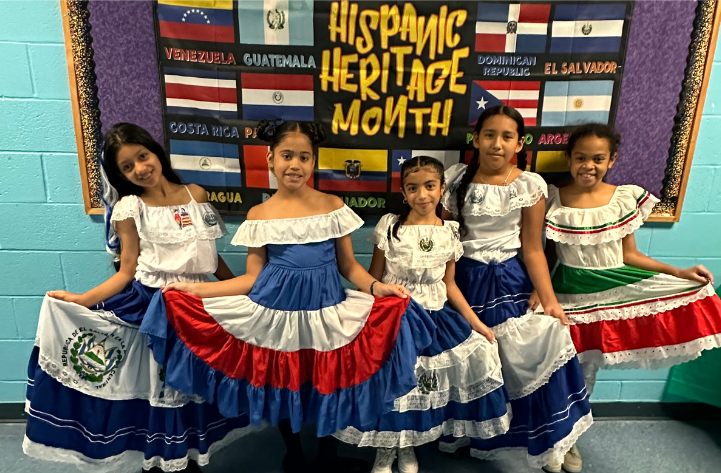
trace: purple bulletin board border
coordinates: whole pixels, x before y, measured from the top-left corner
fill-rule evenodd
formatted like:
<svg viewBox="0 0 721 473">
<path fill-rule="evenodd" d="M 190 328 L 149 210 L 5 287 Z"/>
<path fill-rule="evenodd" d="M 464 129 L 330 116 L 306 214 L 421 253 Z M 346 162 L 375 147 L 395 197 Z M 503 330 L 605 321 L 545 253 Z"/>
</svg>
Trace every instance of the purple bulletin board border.
<svg viewBox="0 0 721 473">
<path fill-rule="evenodd" d="M 640 0 L 634 4 L 619 102 L 615 124 L 622 137 L 618 162 L 610 174 L 609 181 L 615 184 L 634 184 L 644 187 L 657 196 L 661 194 L 677 108 L 681 92 L 698 0 Z M 164 142 L 158 68 L 153 21 L 153 4 L 150 0 L 118 1 L 91 0 L 88 4 L 93 45 L 99 104 L 103 132 L 116 122 L 129 121 L 143 126 L 160 142 Z M 680 24 L 684 28 L 670 41 L 666 38 L 667 47 L 662 51 L 652 47 L 669 31 L 678 30 Z"/>
</svg>

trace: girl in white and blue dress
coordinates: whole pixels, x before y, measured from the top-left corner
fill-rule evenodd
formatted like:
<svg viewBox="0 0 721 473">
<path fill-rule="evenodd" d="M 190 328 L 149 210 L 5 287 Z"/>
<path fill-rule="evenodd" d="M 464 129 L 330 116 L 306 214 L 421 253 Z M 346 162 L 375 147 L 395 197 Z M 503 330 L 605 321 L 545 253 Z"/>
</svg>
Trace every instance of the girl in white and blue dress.
<svg viewBox="0 0 721 473">
<path fill-rule="evenodd" d="M 438 160 L 424 155 L 403 162 L 401 169 L 401 185 L 406 204 L 405 211 L 401 215 L 388 214 L 381 218 L 370 238 L 375 247 L 370 270 L 371 275 L 384 282 L 404 285 L 414 299 L 428 311 L 436 325 L 433 342 L 418 358 L 416 371 L 420 386 L 395 401 L 394 411 L 382 417 L 376 424 L 360 429 L 351 427 L 334 435 L 341 440 L 362 446 L 379 447 L 372 473 L 390 473 L 397 452 L 399 472 L 415 473 L 419 470 L 413 447 L 433 441 L 444 435 L 489 438 L 507 432 L 511 418 L 508 396 L 504 388 L 500 361 L 493 331 L 480 321 L 463 297 L 454 281 L 455 263 L 463 254 L 458 222 L 440 220 L 438 205 L 444 190 L 444 167 Z"/>
<path fill-rule="evenodd" d="M 82 294 L 51 290 L 43 301 L 35 344 L 29 365 L 26 408 L 28 419 L 23 446 L 25 453 L 42 459 L 68 462 L 97 471 L 143 468 L 154 471 L 199 471 L 198 464 L 207 464 L 211 453 L 249 430 L 247 416 L 225 418 L 211 405 L 167 389 L 162 382 L 162 367 L 154 361 L 147 346 L 147 337 L 138 331 L 152 297 L 162 286 L 175 281 L 204 281 L 211 273 L 222 279 L 234 276 L 216 253 L 215 240 L 224 234 L 224 225 L 214 208 L 206 202 L 205 190 L 195 185 L 184 186 L 172 168 L 163 148 L 142 128 L 131 124 L 117 124 L 104 136 L 104 199 L 108 205 L 107 224 L 108 248 L 119 257 L 119 271 L 102 284 Z"/>
<path fill-rule="evenodd" d="M 254 424 L 264 420 L 279 426 L 287 449 L 282 465 L 286 472 L 362 472 L 367 465 L 336 457 L 337 442 L 331 434 L 348 427 L 362 429 L 393 409 L 394 400 L 412 391 L 418 385 L 414 371 L 417 356 L 431 343 L 434 324 L 423 308 L 409 298 L 404 287 L 377 281 L 354 258 L 350 233 L 362 226 L 362 220 L 337 197 L 319 192 L 306 184 L 313 177 L 318 145 L 325 136 L 320 124 L 300 122 L 261 121 L 256 135 L 270 144 L 267 159 L 270 171 L 277 177 L 278 190 L 270 199 L 252 208 L 231 243 L 248 247 L 247 274 L 227 281 L 197 284 L 177 283 L 168 286 L 163 298 L 156 299 L 160 310 L 144 320 L 143 329 L 151 335 L 155 353 L 167 364 L 166 383 L 187 395 L 198 395 L 217 404 L 223 414 L 232 417 L 245 410 Z M 321 440 L 318 458 L 309 467 L 297 434 L 304 423 L 313 423 Z M 342 276 L 364 292 L 343 289 Z"/>
<path fill-rule="evenodd" d="M 485 460 L 510 449 L 526 451 L 530 465 L 540 467 L 560 463 L 575 441 L 592 423 L 590 406 L 580 365 L 567 326 L 568 322 L 554 295 L 542 246 L 542 235 L 547 187 L 540 175 L 522 171 L 511 164 L 512 157 L 522 149 L 524 132 L 523 118 L 513 107 L 499 106 L 487 109 L 479 118 L 473 135 L 476 151 L 470 165 L 456 164 L 446 171 L 447 189 L 442 200 L 447 216 L 456 218 L 460 224 L 464 255 L 456 265 L 456 283 L 480 320 L 493 329 L 498 341 L 505 385 L 511 399 L 513 417 L 508 433 L 487 440 L 470 439 L 471 454 Z M 528 310 L 528 299 L 535 285 L 547 315 L 538 315 Z M 440 445 L 443 450 L 452 451 L 468 443 L 467 438 L 456 442 L 450 439 Z M 523 261 L 519 258 L 518 251 L 522 249 Z"/>
</svg>

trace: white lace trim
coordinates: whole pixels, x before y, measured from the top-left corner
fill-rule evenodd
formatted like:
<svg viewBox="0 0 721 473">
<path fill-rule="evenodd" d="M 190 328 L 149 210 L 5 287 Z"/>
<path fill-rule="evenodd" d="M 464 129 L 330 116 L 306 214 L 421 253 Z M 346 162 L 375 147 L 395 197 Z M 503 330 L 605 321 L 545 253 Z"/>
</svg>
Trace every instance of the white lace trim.
<svg viewBox="0 0 721 473">
<path fill-rule="evenodd" d="M 595 309 L 591 312 L 579 313 L 574 313 L 573 307 L 568 304 L 562 303 L 562 305 L 572 323 L 577 324 L 585 324 L 608 320 L 623 320 L 636 318 L 660 313 L 668 311 L 691 304 L 707 297 L 715 295 L 715 291 L 711 285 L 708 285 L 691 294 L 671 299 L 653 301 L 624 307 L 603 307 Z M 594 294 L 585 294 L 577 299 L 579 303 Z M 624 286 L 617 289 L 620 296 L 624 293 Z M 566 295 L 565 300 L 570 300 L 575 299 L 569 295 Z M 576 302 L 575 306 L 579 306 Z"/>
<path fill-rule="evenodd" d="M 534 382 L 529 384 L 518 390 L 508 390 L 509 398 L 512 400 L 519 399 L 528 395 L 534 392 L 542 386 L 548 383 L 552 375 L 577 355 L 575 347 L 571 344 L 563 349 L 558 355 L 554 362 L 550 365 L 544 371 Z"/>
<path fill-rule="evenodd" d="M 157 394 L 148 392 L 149 393 L 136 394 L 131 397 L 124 393 L 103 392 L 102 399 L 113 400 L 122 400 L 139 399 L 148 400 L 151 406 L 156 407 L 180 407 L 192 402 L 200 404 L 205 402 L 201 396 L 188 396 L 164 385 L 162 392 Z M 67 370 L 42 353 L 40 353 L 38 359 L 38 364 L 43 371 L 66 387 L 93 397 L 98 397 L 98 390 L 91 385 L 78 382 L 76 373 Z"/>
<path fill-rule="evenodd" d="M 503 381 L 500 363 L 495 370 L 489 375 L 483 379 L 466 387 L 460 387 L 452 385 L 447 390 L 441 391 L 433 391 L 427 394 L 420 393 L 418 386 L 408 394 L 394 401 L 394 411 L 402 412 L 413 411 L 423 411 L 445 407 L 449 402 L 468 403 L 477 400 L 503 386 Z"/>
<path fill-rule="evenodd" d="M 357 445 L 361 447 L 368 446 L 379 448 L 391 448 L 395 447 L 402 448 L 413 446 L 419 446 L 436 440 L 442 436 L 467 437 L 488 439 L 503 434 L 508 431 L 512 417 L 510 404 L 507 404 L 507 412 L 503 416 L 485 421 L 475 421 L 451 419 L 444 421 L 442 425 L 434 427 L 426 432 L 406 430 L 400 432 L 378 431 L 362 432 L 353 427 L 349 427 L 343 430 L 336 432 L 333 436 L 346 443 Z"/>
<path fill-rule="evenodd" d="M 578 354 L 579 360 L 582 364 L 590 364 L 601 368 L 616 369 L 654 369 L 672 366 L 694 359 L 701 355 L 702 351 L 721 347 L 721 334 L 715 334 L 684 343 L 673 345 L 615 352 L 609 353 L 604 353 L 599 350 L 588 350 Z"/>
<path fill-rule="evenodd" d="M 392 241 L 389 242 L 388 235 L 392 231 L 392 227 L 398 220 L 398 216 L 394 214 L 387 214 L 382 217 L 369 237 L 368 240 L 384 252 L 385 259 L 392 262 L 401 263 L 404 267 L 418 269 L 436 268 L 440 266 L 445 266 L 448 261 L 460 259 L 463 255 L 463 246 L 460 240 L 459 224 L 454 221 L 445 221 L 442 226 L 434 226 L 431 231 L 426 225 L 404 225 L 399 228 L 397 240 L 391 235 Z M 419 239 L 426 236 L 432 236 L 436 247 L 430 252 L 421 251 L 418 245 Z"/>
<path fill-rule="evenodd" d="M 491 328 L 492 329 L 496 337 L 501 337 L 507 334 L 512 331 L 516 331 L 520 327 L 529 321 L 532 317 L 543 314 L 536 314 L 530 310 L 522 316 L 518 317 L 510 318 L 503 322 Z M 503 302 L 511 302 L 516 303 L 512 300 Z"/>
<path fill-rule="evenodd" d="M 342 237 L 351 233 L 363 226 L 363 220 L 347 206 L 342 207 L 329 213 L 307 217 L 267 220 L 247 220 L 242 223 L 231 242 L 234 246 L 260 247 L 270 244 L 302 244 L 320 242 Z"/>
<path fill-rule="evenodd" d="M 164 244 L 185 242 L 191 240 L 214 240 L 222 237 L 227 231 L 224 223 L 217 211 L 211 204 L 193 202 L 183 205 L 156 207 L 147 207 L 138 196 L 132 195 L 123 197 L 114 207 L 111 222 L 121 221 L 130 218 L 134 220 L 139 237 L 147 242 Z M 192 224 L 179 229 L 173 217 L 173 209 L 182 207 L 188 211 Z M 214 222 L 211 226 L 205 221 Z"/>
<path fill-rule="evenodd" d="M 578 420 L 571 431 L 568 436 L 558 441 L 553 447 L 542 454 L 535 456 L 527 455 L 528 464 L 533 468 L 540 468 L 550 463 L 562 463 L 565 455 L 576 442 L 581 435 L 592 425 L 593 421 L 592 415 L 590 412 Z M 470 454 L 474 457 L 483 460 L 493 460 L 506 457 L 507 455 L 514 456 L 519 452 L 527 452 L 527 448 L 523 447 L 505 447 L 487 451 L 472 448 Z M 440 442 L 439 449 L 444 452 L 454 452 L 458 449 L 470 445 L 470 441 L 467 437 L 451 443 Z"/>
<path fill-rule="evenodd" d="M 469 184 L 463 208 L 463 215 L 481 216 L 485 215 L 494 216 L 503 216 L 520 208 L 533 206 L 543 197 L 548 196 L 548 189 L 546 183 L 540 175 L 529 172 L 522 172 L 520 176 L 513 181 L 507 186 L 496 186 L 474 183 Z M 453 215 L 458 215 L 456 191 L 468 166 L 460 163 L 449 168 L 445 173 L 447 188 L 441 200 L 442 206 Z"/>
<path fill-rule="evenodd" d="M 637 186 L 625 185 L 617 188 L 609 204 L 597 208 L 585 209 L 570 208 L 562 206 L 557 188 L 549 185 L 549 201 L 547 207 L 545 231 L 547 238 L 563 244 L 578 245 L 592 245 L 619 240 L 632 233 L 642 226 L 651 213 L 655 205 L 659 200 L 649 192 L 644 202 L 639 207 L 637 199 L 644 195 L 645 190 Z M 609 227 L 592 234 L 566 232 L 552 228 L 550 224 L 572 227 L 582 231 L 584 227 L 596 227 L 604 225 Z M 628 215 L 631 220 L 624 223 L 618 221 Z"/>
<path fill-rule="evenodd" d="M 96 473 L 126 471 L 136 473 L 141 463 L 143 468 L 147 470 L 157 467 L 167 472 L 174 471 L 181 471 L 187 467 L 189 458 L 195 461 L 201 466 L 208 464 L 211 456 L 219 450 L 248 434 L 259 431 L 268 425 L 264 424 L 259 427 L 252 426 L 236 429 L 230 432 L 222 439 L 211 445 L 207 453 L 202 454 L 196 449 L 188 449 L 187 455 L 183 458 L 166 460 L 158 456 L 153 457 L 148 460 L 144 460 L 144 453 L 139 451 L 126 451 L 116 456 L 100 459 L 90 458 L 78 452 L 49 446 L 34 442 L 25 436 L 23 443 L 23 450 L 25 454 L 38 459 L 72 464 L 81 470 Z"/>
<path fill-rule="evenodd" d="M 445 368 L 462 363 L 473 353 L 485 344 L 491 345 L 483 336 L 473 330 L 468 338 L 460 344 L 452 348 L 433 356 L 418 356 L 416 364 L 416 369 L 421 368 L 424 370 L 433 370 Z M 494 349 L 497 355 L 497 347 Z"/>
</svg>

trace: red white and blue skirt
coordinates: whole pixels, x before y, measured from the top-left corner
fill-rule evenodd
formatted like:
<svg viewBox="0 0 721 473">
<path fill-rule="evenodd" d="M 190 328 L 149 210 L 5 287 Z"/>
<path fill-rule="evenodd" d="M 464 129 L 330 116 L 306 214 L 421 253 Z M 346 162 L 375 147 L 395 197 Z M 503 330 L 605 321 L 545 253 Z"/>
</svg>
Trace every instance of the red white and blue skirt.
<svg viewBox="0 0 721 473">
<path fill-rule="evenodd" d="M 163 367 L 153 359 L 146 336 L 138 329 L 152 297 L 158 290 L 134 281 L 119 294 L 91 309 L 45 296 L 41 310 L 35 346 L 29 363 L 26 408 L 28 419 L 23 448 L 26 454 L 42 459 L 71 463 L 81 468 L 96 471 L 111 471 L 158 467 L 166 471 L 177 471 L 187 468 L 189 458 L 201 465 L 207 464 L 213 452 L 251 431 L 247 414 L 230 418 L 221 415 L 216 406 L 205 403 L 198 397 L 184 396 L 163 384 Z"/>
<path fill-rule="evenodd" d="M 362 429 L 350 427 L 333 435 L 340 440 L 360 446 L 385 447 L 383 448 L 418 446 L 436 440 L 442 436 L 489 438 L 505 433 L 510 426 L 511 414 L 508 395 L 504 387 L 497 343 L 492 344 L 477 332 L 473 331 L 469 323 L 446 302 L 440 310 L 433 310 L 428 312 L 436 325 L 432 344 L 424 349 L 416 364 L 416 375 L 419 380 L 419 386 L 406 395 L 395 400 L 393 411 L 380 418 L 375 424 Z"/>
<path fill-rule="evenodd" d="M 350 426 L 359 428 L 376 422 L 379 417 L 393 409 L 395 399 L 413 390 L 417 384 L 414 368 L 417 356 L 431 343 L 434 324 L 423 308 L 409 298 L 379 298 L 343 288 L 335 259 L 335 241 L 317 243 L 267 246 L 268 260 L 249 295 L 202 299 L 188 294 L 170 291 L 163 296 L 156 295 L 141 328 L 149 337 L 154 357 L 167 368 L 165 380 L 168 386 L 186 395 L 199 396 L 218 407 L 223 415 L 231 418 L 246 412 L 254 425 L 266 420 L 274 425 L 287 418 L 296 433 L 304 423 L 315 423 L 318 436 L 325 436 Z"/>
<path fill-rule="evenodd" d="M 472 456 L 482 459 L 492 459 L 508 451 L 525 451 L 530 465 L 536 468 L 554 462 L 561 462 L 565 454 L 592 422 L 591 409 L 581 367 L 569 332 L 557 319 L 528 311 L 528 299 L 533 288 L 523 263 L 516 256 L 502 262 L 483 263 L 463 256 L 456 265 L 456 283 L 481 321 L 493 329 L 497 338 L 505 386 L 511 399 L 512 417 L 510 428 L 506 434 L 487 439 L 443 439 L 440 450 L 453 451 L 470 443 Z"/>
</svg>

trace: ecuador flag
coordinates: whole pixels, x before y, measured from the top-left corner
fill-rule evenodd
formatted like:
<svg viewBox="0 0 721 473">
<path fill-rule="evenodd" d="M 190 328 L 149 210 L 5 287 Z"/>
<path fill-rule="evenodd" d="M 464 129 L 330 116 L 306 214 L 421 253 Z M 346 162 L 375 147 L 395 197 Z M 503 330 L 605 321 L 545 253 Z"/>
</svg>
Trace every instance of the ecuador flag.
<svg viewBox="0 0 721 473">
<path fill-rule="evenodd" d="M 383 192 L 387 192 L 387 150 L 368 150 L 350 149 L 320 148 L 318 160 L 319 179 L 319 190 L 332 191 Z"/>
</svg>

